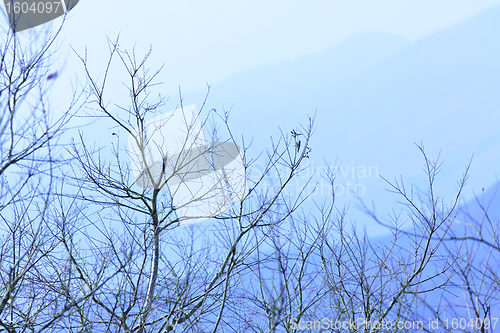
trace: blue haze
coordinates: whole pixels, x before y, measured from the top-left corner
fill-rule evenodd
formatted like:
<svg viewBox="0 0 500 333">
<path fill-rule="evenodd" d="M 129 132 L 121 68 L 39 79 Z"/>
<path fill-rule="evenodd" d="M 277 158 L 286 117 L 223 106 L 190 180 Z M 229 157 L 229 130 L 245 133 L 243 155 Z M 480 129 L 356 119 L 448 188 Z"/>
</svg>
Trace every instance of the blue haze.
<svg viewBox="0 0 500 333">
<path fill-rule="evenodd" d="M 495 7 L 460 25 L 412 43 L 398 37 L 379 32 L 371 32 L 357 35 L 328 50 L 293 61 L 263 67 L 236 75 L 224 82 L 212 85 L 206 108 L 231 111 L 230 125 L 234 134 L 244 136 L 247 143 L 253 140 L 250 154 L 257 156 L 264 147 L 270 147 L 270 136 L 278 137 L 280 127 L 287 134 L 300 122 L 306 124 L 306 115 L 316 115 L 316 130 L 311 144 L 312 150 L 310 163 L 316 167 L 331 163 L 343 168 L 354 167 L 356 171 L 376 166 L 380 175 L 389 180 L 402 176 L 404 180 L 424 189 L 426 185 L 423 157 L 415 145 L 422 143 L 430 159 L 434 159 L 441 152 L 440 160 L 444 161 L 435 186 L 447 202 L 452 200 L 458 188 L 457 183 L 473 155 L 470 176 L 463 196 L 468 200 L 483 187 L 489 188 L 498 181 L 500 134 L 498 130 L 500 117 L 500 7 Z M 374 204 L 378 212 L 384 214 L 397 205 L 394 196 L 386 192 L 387 185 L 380 177 L 353 178 L 349 172 L 348 178 L 338 177 L 339 184 L 346 181 L 363 184 L 365 191 L 360 198 L 369 205 Z M 337 199 L 339 207 L 351 202 L 350 217 L 365 224 L 377 234 L 365 215 L 357 211 L 357 199 L 353 196 L 339 195 Z M 205 92 L 183 92 L 184 104 L 200 104 Z"/>
</svg>

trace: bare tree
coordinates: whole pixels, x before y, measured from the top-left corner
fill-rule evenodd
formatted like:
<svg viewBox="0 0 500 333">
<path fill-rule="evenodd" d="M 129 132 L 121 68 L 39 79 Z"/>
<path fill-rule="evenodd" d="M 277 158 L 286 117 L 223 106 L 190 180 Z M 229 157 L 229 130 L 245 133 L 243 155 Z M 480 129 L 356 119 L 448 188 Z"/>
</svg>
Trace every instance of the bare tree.
<svg viewBox="0 0 500 333">
<path fill-rule="evenodd" d="M 168 102 L 160 93 L 155 101 L 158 73 L 147 68 L 151 50 L 142 57 L 120 48 L 118 40 L 109 41 L 110 58 L 100 76 L 90 67 L 86 52 L 80 56 L 87 78 L 89 92 L 88 116 L 99 121 L 81 128 L 78 137 L 62 152 L 61 136 L 77 104 L 55 119 L 49 101 L 51 84 L 59 74 L 51 68 L 51 51 L 56 37 L 28 45 L 18 36 L 7 33 L 1 55 L 0 183 L 1 261 L 0 327 L 7 332 L 33 331 L 96 332 L 313 332 L 382 332 L 453 331 L 452 316 L 480 320 L 480 326 L 468 327 L 462 331 L 494 332 L 494 310 L 498 305 L 498 222 L 489 217 L 487 204 L 479 202 L 485 218 L 477 221 L 474 215 L 461 216 L 459 203 L 470 167 L 458 184 L 457 194 L 447 206 L 435 191 L 435 182 L 442 163 L 428 158 L 422 146 L 418 146 L 423 156 L 426 175 L 425 191 L 406 186 L 402 179 L 387 183 L 403 205 L 401 212 L 384 219 L 365 207 L 370 222 L 375 221 L 392 233 L 383 240 L 372 240 L 348 219 L 348 211 L 335 206 L 335 174 L 331 168 L 325 175 L 332 190 L 323 203 L 311 200 L 313 177 L 300 187 L 291 182 L 305 169 L 304 163 L 311 153 L 310 140 L 314 130 L 314 116 L 303 126 L 283 131 L 265 152 L 248 146 L 231 132 L 229 113 L 206 109 L 207 95 L 199 108 L 185 105 L 181 94 L 172 112 L 165 112 Z M 113 98 L 109 86 L 118 86 L 113 74 L 116 62 L 127 75 L 126 100 Z M 91 143 L 99 126 L 108 130 L 104 142 Z M 265 165 L 258 177 L 248 177 L 248 171 L 257 167 L 257 162 Z"/>
<path fill-rule="evenodd" d="M 499 240 L 500 224 L 497 217 L 489 213 L 492 202 L 496 197 L 497 187 L 490 198 L 483 196 L 475 196 L 475 202 L 470 206 L 462 205 L 460 214 L 457 219 L 454 226 L 443 240 L 443 255 L 456 259 L 451 269 L 453 276 L 449 281 L 446 289 L 432 300 L 425 300 L 425 313 L 429 313 L 438 320 L 442 327 L 448 332 L 456 331 L 467 332 L 496 332 L 500 326 L 499 320 L 500 300 L 500 278 L 498 264 L 500 257 L 500 245 Z"/>
<path fill-rule="evenodd" d="M 307 332 L 314 331 L 337 332 L 401 332 L 425 330 L 431 331 L 435 323 L 423 318 L 421 308 L 425 306 L 425 298 L 447 288 L 458 258 L 438 251 L 457 215 L 459 199 L 467 177 L 468 169 L 460 182 L 457 195 L 448 208 L 434 191 L 434 183 L 440 167 L 439 160 L 429 160 L 420 145 L 425 161 L 427 180 L 427 193 L 422 193 L 406 188 L 402 180 L 390 184 L 390 190 L 402 198 L 404 214 L 396 214 L 388 220 L 382 219 L 365 206 L 365 210 L 371 218 L 392 231 L 392 236 L 380 240 L 372 240 L 347 220 L 347 211 L 337 209 L 334 205 L 334 195 L 335 173 L 331 170 L 326 174 L 332 186 L 331 200 L 298 216 L 289 216 L 290 224 L 273 226 L 272 230 L 264 232 L 271 236 L 265 240 L 270 246 L 258 248 L 255 254 L 256 267 L 253 271 L 254 280 L 247 278 L 249 284 L 239 295 L 245 311 L 233 303 L 235 321 L 246 324 L 240 331 L 267 332 Z"/>
<path fill-rule="evenodd" d="M 497 263 L 500 258 L 498 249 L 499 221 L 488 214 L 491 201 L 487 202 L 476 196 L 476 209 L 470 212 L 466 204 L 458 202 L 464 188 L 470 167 L 470 162 L 462 180 L 458 185 L 458 194 L 450 209 L 446 210 L 440 198 L 431 190 L 426 193 L 417 192 L 419 200 L 429 213 L 425 214 L 420 213 L 411 220 L 423 222 L 449 221 L 430 234 L 418 228 L 412 233 L 402 229 L 399 233 L 405 237 L 411 236 L 425 239 L 428 244 L 434 244 L 431 254 L 440 261 L 433 271 L 447 273 L 440 276 L 436 274 L 434 281 L 427 276 L 423 281 L 431 292 L 414 293 L 415 307 L 410 311 L 406 311 L 406 317 L 424 323 L 422 330 L 430 332 L 495 332 L 499 320 L 498 313 L 500 308 L 499 279 Z M 430 163 L 424 153 L 431 189 L 441 165 L 437 161 Z M 400 183 L 393 186 L 415 210 L 414 199 L 407 196 Z M 388 225 L 377 219 L 379 223 L 397 231 L 397 224 Z M 437 209 L 439 203 L 442 208 Z M 494 196 L 488 200 L 493 200 Z"/>
<path fill-rule="evenodd" d="M 245 274 L 252 271 L 254 265 L 246 262 L 261 244 L 262 229 L 284 224 L 304 200 L 300 199 L 286 203 L 283 191 L 300 170 L 300 165 L 310 152 L 309 139 L 312 133 L 313 120 L 297 134 L 281 137 L 268 154 L 266 171 L 255 184 L 246 184 L 245 170 L 253 163 L 246 160 L 247 147 L 239 148 L 228 126 L 228 114 L 221 115 L 220 120 L 226 130 L 226 140 L 220 136 L 221 128 L 215 127 L 209 132 L 210 144 L 200 144 L 213 110 L 203 117 L 203 105 L 197 113 L 183 105 L 182 98 L 176 111 L 180 113 L 180 153 L 169 153 L 161 143 L 165 134 L 154 138 L 155 133 L 173 121 L 172 115 L 162 119 L 161 108 L 166 101 L 161 97 L 151 105 L 150 96 L 158 72 L 150 73 L 146 65 L 150 52 L 138 61 L 134 52 L 121 51 L 116 40 L 110 43 L 110 58 L 99 83 L 88 68 L 87 55 L 81 57 L 94 98 L 92 116 L 109 121 L 117 140 L 111 147 L 113 161 L 108 162 L 103 156 L 106 147 L 90 148 L 82 132 L 78 143 L 74 143 L 71 153 L 79 166 L 69 178 L 76 189 L 75 200 L 67 204 L 79 207 L 72 218 L 67 214 L 59 232 L 65 245 L 71 268 L 79 274 L 74 287 L 68 287 L 68 297 L 75 299 L 94 290 L 91 301 L 78 308 L 80 327 L 102 331 L 144 332 L 149 331 L 167 332 L 174 330 L 205 330 L 216 331 L 227 325 L 227 305 L 232 302 L 234 291 Z M 107 76 L 116 56 L 130 77 L 128 88 L 130 104 L 110 106 L 104 95 L 110 80 Z M 286 170 L 276 191 L 266 190 L 261 183 L 265 175 L 281 164 Z M 212 231 L 202 229 L 192 222 L 212 217 L 217 220 Z M 188 200 L 183 195 L 187 192 L 181 186 L 201 178 L 205 182 L 201 185 L 188 187 Z M 122 134 L 129 136 L 128 147 L 121 143 Z M 162 153 L 160 160 L 153 158 L 152 150 Z M 205 240 L 197 245 L 193 238 L 202 236 Z M 61 206 L 60 213 L 72 211 L 66 206 Z M 77 238 L 83 239 L 83 243 L 76 243 Z"/>
<path fill-rule="evenodd" d="M 167 126 L 175 117 L 174 113 L 162 114 L 161 109 L 165 104 L 163 97 L 151 104 L 150 97 L 158 71 L 150 74 L 146 64 L 151 51 L 138 61 L 134 52 L 121 51 L 117 40 L 110 43 L 110 57 L 102 78 L 98 82 L 89 70 L 86 53 L 82 58 L 94 99 L 93 116 L 108 121 L 118 144 L 112 143 L 112 163 L 104 159 L 106 147 L 89 148 L 82 133 L 71 153 L 80 166 L 71 178 L 78 189 L 75 203 L 89 205 L 86 229 L 76 222 L 67 242 L 69 253 L 73 253 L 72 265 L 80 272 L 87 289 L 92 291 L 105 277 L 106 281 L 82 310 L 82 318 L 89 327 L 123 332 L 217 331 L 294 332 L 319 328 L 334 331 L 370 332 L 388 329 L 383 324 L 391 323 L 393 331 L 429 328 L 430 323 L 421 321 L 418 312 L 426 296 L 447 286 L 457 256 L 442 256 L 438 251 L 455 219 L 468 170 L 459 184 L 457 195 L 448 208 L 434 191 L 434 182 L 440 167 L 439 160 L 429 160 L 420 145 L 426 168 L 428 190 L 425 194 L 407 190 L 402 181 L 390 182 L 391 190 L 402 197 L 413 231 L 403 228 L 404 221 L 397 215 L 388 223 L 367 210 L 371 218 L 393 231 L 391 240 L 381 243 L 371 240 L 347 222 L 345 211 L 335 210 L 334 174 L 327 174 L 333 192 L 325 203 L 306 210 L 301 208 L 310 195 L 307 184 L 291 195 L 285 190 L 302 169 L 301 163 L 310 155 L 309 140 L 313 131 L 313 120 L 306 126 L 282 135 L 268 153 L 263 174 L 242 192 L 240 187 L 235 187 L 227 173 L 220 173 L 218 181 L 189 190 L 188 200 L 175 200 L 180 193 L 179 186 L 224 168 L 224 163 L 213 160 L 237 145 L 228 125 L 228 114 L 219 118 L 226 132 L 226 140 L 222 137 L 220 128 L 213 128 L 210 135 L 214 144 L 203 145 L 206 128 L 213 110 L 203 113 L 205 101 L 199 112 L 183 105 L 182 96 L 176 110 L 181 114 L 179 152 L 171 153 L 165 146 L 176 128 Z M 128 105 L 110 104 L 105 95 L 114 58 L 118 59 L 130 78 L 127 92 L 131 99 Z M 214 198 L 225 185 L 231 194 L 213 202 L 217 207 L 204 212 L 200 207 Z M 271 172 L 278 175 L 277 187 L 266 187 L 265 180 Z M 243 145 L 241 161 L 247 169 L 252 167 L 252 160 L 247 160 L 248 148 Z M 191 222 L 207 218 L 215 220 L 210 229 Z M 78 247 L 73 240 L 76 234 L 92 242 Z M 128 147 L 121 143 L 122 134 L 128 135 Z M 346 322 L 352 323 L 347 328 L 335 326 Z M 194 119 L 204 118 L 199 124 Z"/>
<path fill-rule="evenodd" d="M 61 149 L 59 141 L 72 115 L 75 111 L 79 95 L 75 93 L 67 111 L 56 113 L 50 102 L 51 88 L 55 78 L 53 74 L 56 57 L 57 39 L 59 32 L 47 33 L 39 29 L 30 34 L 17 35 L 10 30 L 1 35 L 0 64 L 0 280 L 0 330 L 9 332 L 26 331 L 38 331 L 39 327 L 53 320 L 63 309 L 59 304 L 60 295 L 56 285 L 64 283 L 59 274 L 64 266 L 57 264 L 59 243 L 55 234 L 55 227 L 50 218 L 52 195 L 57 179 Z"/>
</svg>

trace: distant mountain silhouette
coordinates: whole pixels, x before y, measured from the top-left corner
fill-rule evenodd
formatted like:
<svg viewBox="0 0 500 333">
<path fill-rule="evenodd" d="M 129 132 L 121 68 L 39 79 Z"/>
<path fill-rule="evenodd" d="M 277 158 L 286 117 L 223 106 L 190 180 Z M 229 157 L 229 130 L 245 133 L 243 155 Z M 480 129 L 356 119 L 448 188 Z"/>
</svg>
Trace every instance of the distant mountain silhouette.
<svg viewBox="0 0 500 333">
<path fill-rule="evenodd" d="M 475 219 L 480 220 L 485 216 L 478 202 L 488 207 L 488 216 L 496 222 L 500 217 L 500 183 L 495 177 L 500 165 L 500 7 L 495 7 L 462 24 L 438 33 L 411 44 L 400 38 L 381 33 L 369 33 L 356 36 L 326 51 L 297 60 L 261 68 L 236 75 L 224 82 L 212 86 L 207 108 L 233 108 L 230 123 L 233 133 L 253 140 L 252 153 L 256 155 L 269 145 L 269 135 L 277 135 L 278 125 L 287 133 L 300 121 L 305 121 L 304 114 L 312 115 L 317 110 L 316 131 L 311 144 L 313 149 L 310 160 L 317 166 L 323 164 L 323 158 L 333 163 L 337 157 L 342 166 L 377 166 L 379 174 L 390 180 L 402 175 L 408 188 L 409 183 L 416 183 L 421 190 L 428 186 L 423 167 L 424 160 L 413 144 L 423 142 L 429 158 L 434 159 L 441 149 L 444 163 L 436 183 L 436 191 L 448 203 L 453 199 L 457 189 L 456 183 L 461 177 L 473 153 L 469 184 L 465 187 L 461 210 L 451 228 L 458 235 L 463 234 L 463 224 Z M 380 177 L 356 180 L 365 186 L 367 192 L 362 198 L 368 206 L 373 199 L 379 218 L 385 216 L 395 207 L 396 215 L 402 207 L 396 203 L 402 198 L 385 191 L 387 185 Z M 358 227 L 366 223 L 369 236 L 380 236 L 387 231 L 351 206 L 346 218 L 357 221 Z M 341 210 L 344 203 L 355 198 L 338 195 L 335 203 Z M 441 289 L 428 294 L 430 304 L 437 304 Z M 383 236 L 376 239 L 379 244 L 389 244 L 391 236 Z M 199 100 L 202 93 L 184 95 L 185 99 Z M 411 240 L 405 237 L 400 240 L 400 246 L 411 246 Z M 339 177 L 338 183 L 351 179 L 347 171 L 347 177 Z M 451 280 L 459 285 L 458 276 Z M 481 253 L 475 259 L 482 260 Z"/>
<path fill-rule="evenodd" d="M 307 114 L 313 115 L 317 109 L 316 130 L 312 143 L 311 161 L 321 165 L 324 158 L 332 163 L 337 158 L 342 165 L 366 166 L 378 166 L 379 174 L 389 179 L 403 175 L 406 180 L 417 183 L 426 178 L 422 172 L 423 158 L 413 144 L 423 142 L 430 158 L 434 158 L 442 148 L 443 170 L 439 179 L 445 184 L 442 193 L 450 198 L 457 189 L 452 187 L 461 176 L 470 157 L 474 154 L 471 172 L 471 187 L 466 189 L 468 197 L 482 187 L 489 187 L 500 164 L 500 134 L 498 127 L 500 118 L 500 7 L 495 7 L 458 26 L 440 32 L 411 44 L 401 38 L 377 32 L 358 35 L 326 51 L 297 60 L 265 67 L 239 74 L 219 84 L 213 85 L 207 105 L 210 109 L 232 108 L 231 127 L 234 133 L 253 139 L 254 153 L 269 145 L 269 136 L 276 135 L 278 125 L 287 133 Z M 377 199 L 376 205 L 384 211 L 393 205 L 394 196 L 387 196 L 386 185 L 381 178 L 361 180 L 366 188 L 365 200 Z M 201 93 L 183 95 L 190 102 L 200 100 Z"/>
<path fill-rule="evenodd" d="M 248 99 L 249 95 L 266 95 L 270 93 L 281 93 L 288 94 L 292 89 L 303 90 L 310 86 L 328 85 L 333 81 L 352 76 L 364 70 L 409 45 L 404 38 L 379 32 L 371 32 L 356 35 L 335 46 L 320 53 L 311 55 L 292 61 L 269 65 L 236 75 L 221 84 L 214 85 L 214 91 L 223 91 L 225 95 L 231 94 L 232 99 L 244 98 Z"/>
</svg>

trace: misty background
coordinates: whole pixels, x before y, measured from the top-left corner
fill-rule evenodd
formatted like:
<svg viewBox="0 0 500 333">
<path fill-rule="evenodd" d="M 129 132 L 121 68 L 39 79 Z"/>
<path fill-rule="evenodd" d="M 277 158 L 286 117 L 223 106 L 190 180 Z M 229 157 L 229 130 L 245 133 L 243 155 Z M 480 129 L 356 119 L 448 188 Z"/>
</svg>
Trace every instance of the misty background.
<svg viewBox="0 0 500 333">
<path fill-rule="evenodd" d="M 470 175 L 463 197 L 472 205 L 477 195 L 485 200 L 500 200 L 495 191 L 498 182 L 500 105 L 500 1 L 445 1 L 438 4 L 430 1 L 402 4 L 392 1 L 354 3 L 349 1 L 267 2 L 218 1 L 208 4 L 190 0 L 181 4 L 113 2 L 98 5 L 94 0 L 80 3 L 71 13 L 62 32 L 64 39 L 60 46 L 63 55 L 58 61 L 60 76 L 54 84 L 58 105 L 70 94 L 71 82 L 84 79 L 81 65 L 74 52 L 83 55 L 87 48 L 89 65 L 97 73 L 104 68 L 109 52 L 105 36 L 113 41 L 120 34 L 120 44 L 142 56 L 152 46 L 152 70 L 164 65 L 160 77 L 168 100 L 165 113 L 178 107 L 181 90 L 184 105 L 202 105 L 209 84 L 211 88 L 205 108 L 215 109 L 221 114 L 230 110 L 229 125 L 234 136 L 250 144 L 249 157 L 256 157 L 272 144 L 270 137 L 300 129 L 299 124 L 305 124 L 308 116 L 315 116 L 315 132 L 308 166 L 302 179 L 313 174 L 317 187 L 313 198 L 321 202 L 323 172 L 329 164 L 337 171 L 336 203 L 338 208 L 349 207 L 348 218 L 367 227 L 369 234 L 376 236 L 386 233 L 358 209 L 360 199 L 382 216 L 400 208 L 381 176 L 391 181 L 402 176 L 407 185 L 413 183 L 425 189 L 424 159 L 415 144 L 422 144 L 431 160 L 439 155 L 443 163 L 436 185 L 446 204 L 452 200 L 458 188 L 457 183 L 472 157 Z M 92 131 L 96 141 L 111 142 L 113 129 L 97 122 Z M 125 99 L 123 85 L 107 92 L 109 101 Z M 126 77 L 116 65 L 114 80 L 125 83 Z M 248 176 L 260 174 L 258 160 Z"/>
</svg>

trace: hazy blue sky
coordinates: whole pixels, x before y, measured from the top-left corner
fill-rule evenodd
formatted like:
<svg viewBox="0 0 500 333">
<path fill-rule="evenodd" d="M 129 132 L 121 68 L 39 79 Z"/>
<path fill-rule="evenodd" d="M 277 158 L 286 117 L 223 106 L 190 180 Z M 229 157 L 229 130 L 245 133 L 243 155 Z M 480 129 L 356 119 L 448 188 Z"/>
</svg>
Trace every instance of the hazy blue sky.
<svg viewBox="0 0 500 333">
<path fill-rule="evenodd" d="M 155 64 L 166 63 L 163 75 L 166 90 L 176 92 L 180 83 L 184 91 L 205 87 L 206 82 L 213 84 L 234 74 L 264 64 L 271 64 L 324 50 L 357 33 L 371 31 L 381 31 L 404 37 L 412 42 L 441 30 L 461 23 L 483 11 L 500 4 L 500 0 L 434 0 L 412 1 L 390 0 L 367 1 L 345 0 L 326 1 L 262 0 L 247 1 L 237 0 L 223 0 L 205 1 L 189 0 L 177 1 L 81 0 L 69 19 L 63 33 L 67 42 L 78 50 L 88 47 L 90 59 L 100 64 L 106 52 L 105 35 L 114 38 L 120 32 L 124 46 L 130 46 L 137 40 L 138 50 L 143 51 L 151 43 L 154 49 Z"/>
<path fill-rule="evenodd" d="M 55 104 L 63 103 L 71 95 L 69 79 L 85 79 L 81 64 L 69 46 L 82 55 L 87 47 L 89 66 L 94 77 L 102 75 L 109 53 L 106 36 L 113 39 L 120 33 L 122 48 L 131 49 L 135 42 L 137 54 L 142 57 L 151 43 L 154 52 L 148 66 L 154 69 L 165 66 L 159 78 L 164 83 L 160 93 L 171 98 L 165 112 L 176 108 L 179 84 L 185 97 L 192 93 L 186 104 L 201 104 L 207 82 L 213 85 L 209 108 L 234 107 L 232 129 L 238 134 L 259 143 L 253 152 L 257 154 L 268 145 L 269 132 L 276 134 L 278 126 L 288 130 L 318 110 L 313 162 L 317 165 L 338 161 L 342 167 L 377 166 L 379 173 L 391 179 L 401 174 L 410 182 L 421 178 L 423 161 L 413 143 L 422 141 L 434 159 L 442 148 L 445 161 L 444 195 L 455 195 L 455 184 L 474 152 L 474 162 L 466 198 L 473 198 L 472 192 L 498 181 L 498 103 L 491 91 L 498 82 L 491 69 L 497 70 L 498 59 L 490 28 L 454 31 L 449 39 L 446 31 L 438 39 L 427 38 L 441 31 L 457 26 L 500 4 L 500 0 L 408 1 L 233 1 L 111 1 L 81 0 L 71 13 L 62 32 L 61 57 L 55 68 L 64 74 L 54 83 Z M 365 66 L 359 60 L 379 57 L 356 50 L 377 50 L 366 38 L 381 41 L 380 49 L 384 52 L 410 44 L 416 47 L 363 75 L 349 81 L 329 82 L 330 76 L 343 70 L 341 61 L 330 69 L 310 71 L 315 55 L 325 58 L 337 46 L 348 55 L 343 64 Z M 127 103 L 122 83 L 129 80 L 116 62 L 105 98 L 112 103 Z M 395 197 L 388 197 L 381 178 L 365 179 L 367 201 L 378 200 L 379 207 L 392 207 Z M 295 75 L 291 81 L 303 78 L 312 80 L 291 89 L 286 81 L 278 90 L 280 74 L 303 61 L 305 75 Z M 114 129 L 92 127 L 92 138 L 105 144 L 109 142 Z M 256 79 L 251 86 L 245 72 L 253 69 Z M 340 206 L 351 198 L 345 195 L 337 199 Z M 449 53 L 439 47 L 444 45 L 450 45 Z M 309 85 L 317 95 L 307 93 Z M 430 52 L 428 59 L 421 53 Z"/>
</svg>

